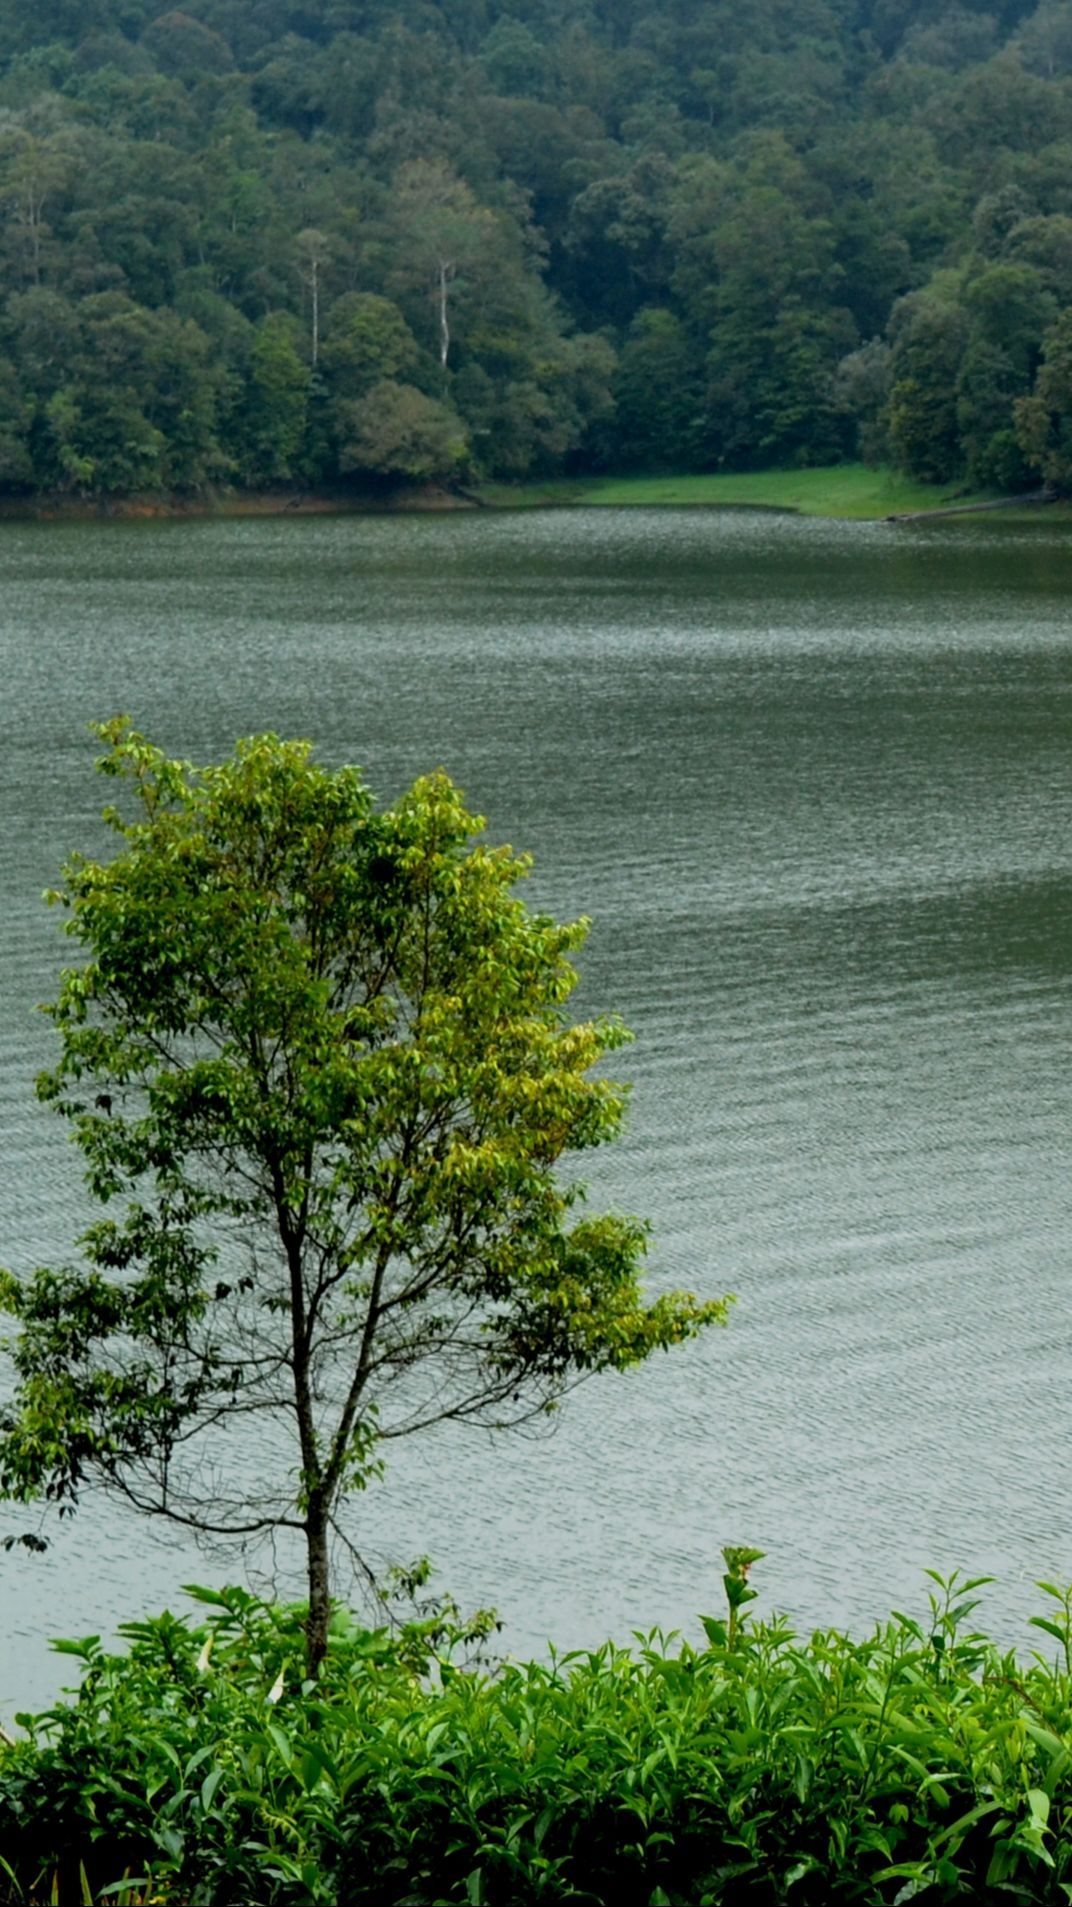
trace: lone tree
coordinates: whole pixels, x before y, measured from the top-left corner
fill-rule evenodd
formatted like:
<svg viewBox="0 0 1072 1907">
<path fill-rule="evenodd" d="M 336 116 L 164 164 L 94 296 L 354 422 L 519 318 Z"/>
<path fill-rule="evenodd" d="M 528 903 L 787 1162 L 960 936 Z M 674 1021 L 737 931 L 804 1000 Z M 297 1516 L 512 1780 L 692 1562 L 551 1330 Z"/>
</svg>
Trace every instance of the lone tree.
<svg viewBox="0 0 1072 1907">
<path fill-rule="evenodd" d="M 315 1675 L 327 1642 L 332 1544 L 346 1497 L 378 1472 L 388 1442 L 450 1419 L 509 1426 L 548 1408 L 584 1373 L 624 1369 L 725 1319 L 726 1304 L 675 1293 L 644 1303 L 638 1281 L 646 1228 L 633 1218 L 585 1215 L 580 1187 L 555 1177 L 562 1156 L 612 1139 L 621 1124 L 624 1091 L 590 1069 L 628 1036 L 614 1019 L 571 1025 L 564 1015 L 586 926 L 531 913 L 513 891 L 527 862 L 476 838 L 482 826 L 442 772 L 422 779 L 380 813 L 356 769 L 317 766 L 306 743 L 253 737 L 222 765 L 199 769 L 167 758 L 120 719 L 97 729 L 108 748 L 98 766 L 134 795 L 134 818 L 106 809 L 120 847 L 109 863 L 73 858 L 58 896 L 86 958 L 65 972 L 52 1014 L 63 1050 L 38 1091 L 71 1121 L 94 1198 L 122 1208 L 84 1233 L 80 1266 L 0 1277 L 0 1305 L 15 1317 L 13 1398 L 0 1416 L 0 1492 L 10 1500 L 49 1499 L 69 1513 L 86 1482 L 107 1488 L 141 1511 L 220 1539 L 299 1531 L 308 1553 L 308 1670 Z"/>
</svg>

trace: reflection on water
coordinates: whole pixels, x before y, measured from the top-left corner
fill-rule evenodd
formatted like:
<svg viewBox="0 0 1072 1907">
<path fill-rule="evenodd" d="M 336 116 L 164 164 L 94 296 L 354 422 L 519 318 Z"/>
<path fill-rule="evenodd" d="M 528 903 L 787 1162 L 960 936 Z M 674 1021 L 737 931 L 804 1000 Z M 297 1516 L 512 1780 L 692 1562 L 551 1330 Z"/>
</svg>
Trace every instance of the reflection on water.
<svg viewBox="0 0 1072 1907">
<path fill-rule="evenodd" d="M 627 1140 L 588 1169 L 594 1195 L 649 1214 L 655 1225 L 652 1277 L 739 1295 L 731 1330 L 625 1379 L 590 1386 L 569 1403 L 555 1437 L 504 1441 L 450 1431 L 393 1456 L 387 1485 L 358 1506 L 370 1552 L 409 1557 L 427 1549 L 460 1599 L 499 1602 L 514 1651 L 690 1619 L 715 1603 L 719 1544 L 752 1541 L 769 1551 L 757 1585 L 802 1622 L 855 1622 L 919 1599 L 923 1564 L 999 1572 L 990 1618 L 1016 1633 L 1032 1603 L 1032 1578 L 1072 1576 L 1069 1236 L 1072 1085 L 1072 660 L 1067 532 L 1054 525 L 837 526 L 750 514 L 619 512 L 423 519 L 2 528 L 0 767 L 7 824 L 0 842 L 4 953 L 0 1022 L 3 1256 L 20 1268 L 66 1249 L 85 1212 L 63 1133 L 34 1105 L 28 1083 L 51 1049 L 33 1004 L 51 993 L 63 946 L 38 896 L 69 848 L 99 841 L 87 720 L 125 708 L 169 750 L 207 760 L 259 727 L 313 735 L 328 758 L 359 760 L 383 794 L 442 761 L 490 819 L 492 833 L 536 852 L 533 901 L 594 916 L 579 1004 L 620 1009 L 638 1033 L 623 1062 L 636 1083 Z M 57 1678 L 41 1642 L 164 1603 L 184 1579 L 226 1571 L 90 1504 L 42 1562 L 0 1556 L 0 1623 L 12 1646 L 0 1670 L 0 1709 L 47 1695 Z"/>
</svg>

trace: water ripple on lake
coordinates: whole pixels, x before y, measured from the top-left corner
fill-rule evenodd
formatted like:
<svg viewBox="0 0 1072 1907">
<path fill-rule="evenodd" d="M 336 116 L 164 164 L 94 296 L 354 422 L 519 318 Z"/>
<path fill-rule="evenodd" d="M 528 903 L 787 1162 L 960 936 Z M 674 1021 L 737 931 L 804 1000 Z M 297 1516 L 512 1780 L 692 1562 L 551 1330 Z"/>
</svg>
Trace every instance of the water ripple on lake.
<svg viewBox="0 0 1072 1907">
<path fill-rule="evenodd" d="M 358 1506 L 369 1551 L 406 1557 L 429 1550 L 462 1600 L 499 1602 L 514 1651 L 692 1619 L 717 1604 L 718 1546 L 745 1539 L 769 1550 L 757 1585 L 802 1622 L 868 1622 L 894 1604 L 920 1608 L 924 1565 L 998 1571 L 991 1619 L 1021 1637 L 1036 1575 L 1072 1576 L 1070 1294 L 1066 1260 L 1072 1210 L 1072 692 L 1067 533 L 1055 525 L 842 526 L 723 513 L 634 511 L 480 518 L 5 528 L 0 547 L 0 771 L 8 826 L 0 843 L 5 982 L 0 1011 L 4 1257 L 22 1266 L 64 1251 L 86 1214 L 62 1133 L 30 1096 L 51 1044 L 33 1005 L 51 992 L 64 947 L 38 896 L 71 846 L 99 843 L 86 720 L 125 707 L 170 750 L 207 759 L 258 727 L 314 735 L 329 758 L 359 759 L 383 792 L 442 760 L 503 837 L 535 850 L 534 903 L 594 915 L 578 1005 L 620 1010 L 638 1037 L 614 1065 L 635 1083 L 623 1144 L 584 1163 L 595 1197 L 653 1219 L 652 1280 L 739 1295 L 730 1331 L 572 1398 L 555 1435 L 503 1443 L 453 1430 L 394 1456 L 387 1484 Z M 43 1563 L 3 1562 L 0 1619 L 16 1646 L 0 1680 L 0 1708 L 48 1693 L 56 1678 L 40 1640 L 174 1600 L 175 1583 L 224 1566 L 165 1550 L 94 1503 Z"/>
</svg>

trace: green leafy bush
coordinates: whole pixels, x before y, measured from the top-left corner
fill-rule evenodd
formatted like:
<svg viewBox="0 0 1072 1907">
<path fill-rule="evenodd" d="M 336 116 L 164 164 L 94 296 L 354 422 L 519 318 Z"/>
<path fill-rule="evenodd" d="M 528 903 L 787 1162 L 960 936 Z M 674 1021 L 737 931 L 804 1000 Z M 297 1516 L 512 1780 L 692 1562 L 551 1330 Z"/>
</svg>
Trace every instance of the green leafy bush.
<svg viewBox="0 0 1072 1907">
<path fill-rule="evenodd" d="M 1005 1655 L 970 1625 L 980 1581 L 935 1580 L 926 1622 L 898 1613 L 863 1641 L 829 1630 L 801 1642 L 783 1621 L 747 1622 L 741 1588 L 752 1551 L 726 1552 L 730 1623 L 707 1618 L 705 1648 L 663 1635 L 489 1673 L 454 1661 L 468 1634 L 435 1616 L 397 1631 L 365 1629 L 340 1611 L 320 1682 L 303 1681 L 302 1611 L 265 1605 L 242 1591 L 196 1592 L 207 1618 L 197 1626 L 169 1615 L 127 1627 L 128 1655 L 108 1655 L 96 1637 L 57 1645 L 82 1664 L 78 1694 L 40 1717 L 19 1717 L 28 1735 L 0 1757 L 0 1840 L 10 1902 L 184 1902 L 184 1906 L 519 1907 L 561 1901 L 691 1907 L 754 1902 L 819 1907 L 835 1902 L 1072 1900 L 1072 1694 L 1069 1594 L 1043 1584 L 1052 1611 L 1035 1622 L 1058 1645 L 1055 1657 Z"/>
</svg>

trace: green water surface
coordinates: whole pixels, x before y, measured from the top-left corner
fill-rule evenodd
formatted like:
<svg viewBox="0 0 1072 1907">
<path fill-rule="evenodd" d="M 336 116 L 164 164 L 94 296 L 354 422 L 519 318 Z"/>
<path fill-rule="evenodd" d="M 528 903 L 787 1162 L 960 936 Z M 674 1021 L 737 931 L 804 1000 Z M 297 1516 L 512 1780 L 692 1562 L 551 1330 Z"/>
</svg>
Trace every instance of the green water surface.
<svg viewBox="0 0 1072 1907">
<path fill-rule="evenodd" d="M 62 1130 L 32 1103 L 30 1080 L 51 1049 L 34 1004 L 52 991 L 63 944 L 39 897 L 67 849 L 99 844 L 89 719 L 124 709 L 169 750 L 207 760 L 262 727 L 313 736 L 328 759 L 356 759 L 384 794 L 442 762 L 490 820 L 491 835 L 535 852 L 534 902 L 595 917 L 578 1006 L 621 1010 L 638 1034 L 622 1063 L 636 1085 L 626 1142 L 588 1171 L 594 1197 L 646 1213 L 655 1226 L 651 1279 L 739 1294 L 731 1329 L 625 1380 L 605 1379 L 571 1400 L 554 1437 L 510 1443 L 453 1431 L 394 1455 L 386 1484 L 356 1507 L 372 1556 L 432 1554 L 459 1599 L 500 1603 L 514 1652 L 690 1620 L 715 1604 L 718 1545 L 747 1540 L 769 1551 L 758 1587 L 803 1622 L 854 1621 L 920 1602 L 922 1565 L 998 1571 L 991 1620 L 1018 1632 L 1036 1576 L 1072 1576 L 1072 1281 L 1072 586 L 1070 530 L 1058 524 L 848 525 L 743 512 L 629 512 L 0 527 L 1 1256 L 20 1269 L 64 1251 L 88 1214 Z M 237 1567 L 158 1547 L 106 1505 L 91 1502 L 44 1560 L 0 1557 L 0 1711 L 50 1692 L 45 1636 L 86 1631 L 175 1599 L 177 1583 Z"/>
</svg>

